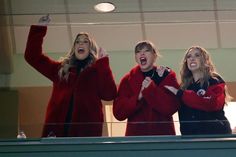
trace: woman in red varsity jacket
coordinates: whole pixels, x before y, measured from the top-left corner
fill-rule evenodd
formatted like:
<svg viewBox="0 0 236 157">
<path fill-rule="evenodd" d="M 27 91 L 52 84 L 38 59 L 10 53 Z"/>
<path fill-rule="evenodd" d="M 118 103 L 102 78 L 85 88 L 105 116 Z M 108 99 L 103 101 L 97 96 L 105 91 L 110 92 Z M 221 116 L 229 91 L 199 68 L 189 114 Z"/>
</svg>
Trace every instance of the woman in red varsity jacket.
<svg viewBox="0 0 236 157">
<path fill-rule="evenodd" d="M 118 90 L 118 95 L 113 104 L 113 113 L 115 117 L 119 120 L 123 120 L 128 119 L 126 130 L 126 136 L 153 135 L 175 135 L 175 130 L 173 122 L 172 115 L 177 111 L 178 107 L 178 100 L 171 92 L 164 88 L 165 85 L 173 86 L 177 88 L 179 87 L 177 82 L 176 75 L 170 68 L 159 66 L 155 66 L 154 64 L 159 54 L 159 53 L 154 46 L 150 41 L 141 41 L 136 45 L 135 50 L 135 59 L 138 65 L 134 67 L 131 71 L 124 76 L 121 81 Z"/>
<path fill-rule="evenodd" d="M 53 82 L 53 88 L 50 100 L 48 104 L 42 137 L 52 136 L 61 136 L 65 137 L 70 136 L 102 136 L 103 116 L 102 104 L 101 99 L 106 100 L 112 100 L 116 97 L 117 91 L 114 79 L 113 78 L 112 72 L 109 66 L 109 62 L 108 57 L 105 51 L 97 47 L 95 42 L 88 33 L 79 33 L 75 39 L 72 49 L 61 61 L 56 61 L 46 56 L 42 49 L 43 39 L 46 34 L 47 28 L 47 24 L 50 20 L 49 16 L 45 16 L 40 19 L 39 25 L 32 25 L 29 34 L 25 54 L 26 61 L 38 71 Z"/>
<path fill-rule="evenodd" d="M 230 97 L 226 89 L 226 86 L 224 81 L 220 75 L 216 73 L 215 69 L 211 60 L 208 52 L 204 48 L 197 46 L 191 46 L 186 52 L 183 62 L 182 68 L 180 73 L 181 75 L 181 86 L 179 90 L 174 87 L 167 86 L 165 87 L 171 91 L 180 98 L 182 103 L 179 110 L 180 130 L 182 135 L 189 135 L 212 134 L 230 134 L 231 132 L 230 124 L 224 114 L 224 105 L 226 104 L 226 100 Z"/>
</svg>

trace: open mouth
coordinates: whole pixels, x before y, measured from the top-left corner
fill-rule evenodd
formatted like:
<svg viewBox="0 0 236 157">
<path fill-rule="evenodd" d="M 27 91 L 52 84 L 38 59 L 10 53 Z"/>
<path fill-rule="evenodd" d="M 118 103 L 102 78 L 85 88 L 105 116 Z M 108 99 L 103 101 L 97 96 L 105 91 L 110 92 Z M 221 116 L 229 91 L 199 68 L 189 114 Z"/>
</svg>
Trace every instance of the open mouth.
<svg viewBox="0 0 236 157">
<path fill-rule="evenodd" d="M 147 59 L 145 57 L 141 57 L 140 60 L 141 65 L 145 65 L 147 63 Z"/>
<path fill-rule="evenodd" d="M 83 48 L 79 48 L 78 51 L 78 53 L 83 53 L 85 50 Z"/>
<path fill-rule="evenodd" d="M 190 63 L 190 67 L 196 67 L 198 65 L 195 63 Z"/>
</svg>

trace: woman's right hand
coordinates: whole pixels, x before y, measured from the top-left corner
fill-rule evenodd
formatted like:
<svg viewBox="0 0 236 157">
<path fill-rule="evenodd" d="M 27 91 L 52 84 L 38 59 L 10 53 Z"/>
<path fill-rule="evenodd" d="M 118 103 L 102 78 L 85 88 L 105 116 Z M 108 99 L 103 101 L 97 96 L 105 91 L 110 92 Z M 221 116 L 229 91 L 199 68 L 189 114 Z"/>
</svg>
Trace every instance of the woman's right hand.
<svg viewBox="0 0 236 157">
<path fill-rule="evenodd" d="M 38 25 L 45 26 L 47 26 L 51 20 L 50 16 L 49 15 L 49 14 L 46 15 L 41 17 L 38 22 Z"/>
<path fill-rule="evenodd" d="M 141 89 L 139 93 L 138 100 L 141 100 L 143 96 L 142 93 L 142 91 L 146 88 L 148 88 L 152 81 L 150 77 L 147 77 L 143 80 Z"/>
</svg>

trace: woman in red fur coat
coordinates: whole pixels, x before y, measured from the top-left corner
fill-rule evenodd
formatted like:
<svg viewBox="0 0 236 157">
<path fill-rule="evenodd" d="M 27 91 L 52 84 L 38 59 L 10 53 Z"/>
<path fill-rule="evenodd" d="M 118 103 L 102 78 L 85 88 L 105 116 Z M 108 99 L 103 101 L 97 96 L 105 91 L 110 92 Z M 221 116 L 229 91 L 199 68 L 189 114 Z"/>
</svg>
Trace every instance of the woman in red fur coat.
<svg viewBox="0 0 236 157">
<path fill-rule="evenodd" d="M 159 66 L 154 65 L 157 58 L 159 54 L 153 44 L 149 41 L 141 41 L 136 45 L 135 50 L 135 59 L 138 65 L 131 69 L 129 73 L 124 76 L 121 81 L 118 90 L 118 95 L 113 104 L 113 112 L 115 117 L 119 120 L 123 120 L 128 119 L 126 130 L 126 136 L 153 135 L 175 135 L 175 130 L 173 122 L 172 115 L 177 111 L 179 104 L 177 99 L 171 92 L 164 88 L 165 85 L 169 85 L 178 88 L 178 82 L 177 84 L 176 74 L 170 68 Z"/>
<path fill-rule="evenodd" d="M 180 89 L 176 89 L 175 87 L 167 86 L 165 87 L 179 97 L 181 101 L 181 106 L 179 110 L 180 130 L 182 135 L 189 135 L 212 134 L 231 134 L 230 124 L 225 116 L 223 108 L 226 103 L 231 98 L 227 91 L 226 85 L 224 81 L 220 75 L 216 71 L 209 54 L 206 49 L 199 46 L 192 46 L 187 50 L 183 60 L 181 71 L 181 82 Z"/>
<path fill-rule="evenodd" d="M 109 60 L 107 54 L 103 49 L 99 49 L 94 41 L 88 33 L 79 33 L 76 38 L 70 53 L 69 53 L 60 61 L 53 60 L 44 54 L 42 49 L 43 39 L 46 34 L 48 24 L 50 20 L 49 16 L 44 16 L 39 21 L 39 25 L 32 25 L 29 34 L 25 54 L 25 59 L 30 65 L 53 82 L 53 88 L 50 100 L 48 104 L 43 132 L 42 136 L 45 137 L 52 135 L 63 137 L 72 136 L 102 136 L 103 120 L 103 109 L 101 99 L 109 101 L 114 99 L 116 97 L 117 91 L 114 79 L 109 64 Z"/>
</svg>

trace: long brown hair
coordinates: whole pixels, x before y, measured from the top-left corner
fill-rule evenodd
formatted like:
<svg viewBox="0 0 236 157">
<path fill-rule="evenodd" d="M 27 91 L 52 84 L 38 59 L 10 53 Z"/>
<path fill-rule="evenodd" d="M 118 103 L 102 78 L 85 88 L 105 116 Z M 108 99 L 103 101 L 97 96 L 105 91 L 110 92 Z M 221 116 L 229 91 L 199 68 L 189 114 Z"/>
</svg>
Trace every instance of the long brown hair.
<svg viewBox="0 0 236 157">
<path fill-rule="evenodd" d="M 88 38 L 89 42 L 90 51 L 89 53 L 89 57 L 91 58 L 89 62 L 88 63 L 85 68 L 89 66 L 94 63 L 97 59 L 98 47 L 96 42 L 95 41 L 88 33 L 84 32 L 79 32 L 81 33 L 78 33 L 75 39 L 72 47 L 70 52 L 65 55 L 67 56 L 60 58 L 61 63 L 61 67 L 58 72 L 58 74 L 61 80 L 63 79 L 67 80 L 69 75 L 69 70 L 70 68 L 75 66 L 75 63 L 77 59 L 75 55 L 75 46 L 76 42 L 79 37 L 79 36 L 84 35 Z"/>
<path fill-rule="evenodd" d="M 216 78 L 219 76 L 222 78 L 217 72 L 215 67 L 211 59 L 208 51 L 202 47 L 198 46 L 191 46 L 186 52 L 184 58 L 182 62 L 182 67 L 180 71 L 181 81 L 180 87 L 184 90 L 188 88 L 190 84 L 194 81 L 192 73 L 188 68 L 187 63 L 187 56 L 190 51 L 194 49 L 197 49 L 200 53 L 200 70 L 202 71 L 203 75 L 203 76 L 199 81 L 202 87 L 205 83 L 209 85 L 209 80 L 211 77 Z M 225 84 L 225 93 L 226 97 L 225 100 L 227 101 L 229 101 L 233 98 L 229 95 L 227 87 Z"/>
</svg>

